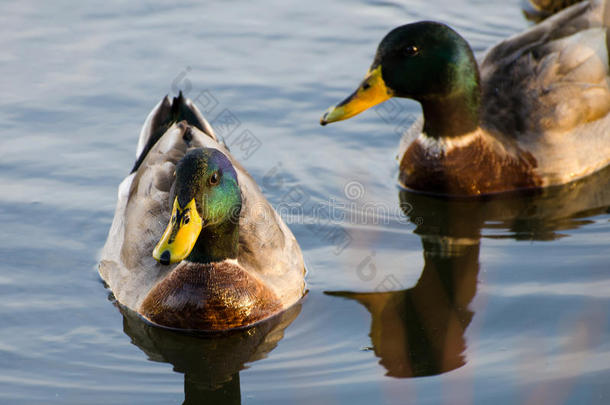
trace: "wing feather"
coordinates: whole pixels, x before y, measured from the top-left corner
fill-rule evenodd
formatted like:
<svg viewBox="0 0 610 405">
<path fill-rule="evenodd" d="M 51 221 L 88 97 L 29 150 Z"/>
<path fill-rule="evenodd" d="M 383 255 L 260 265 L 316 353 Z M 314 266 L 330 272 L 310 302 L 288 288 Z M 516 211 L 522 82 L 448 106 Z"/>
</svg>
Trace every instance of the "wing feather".
<svg viewBox="0 0 610 405">
<path fill-rule="evenodd" d="M 608 86 L 609 72 L 607 41 L 607 28 L 602 23 L 604 2 L 592 1 L 577 4 L 520 35 L 504 41 L 489 52 L 480 67 L 483 86 L 483 123 L 486 128 L 515 137 L 524 135 L 543 134 L 549 131 L 568 131 L 577 126 L 605 117 L 610 111 L 610 90 Z"/>
</svg>

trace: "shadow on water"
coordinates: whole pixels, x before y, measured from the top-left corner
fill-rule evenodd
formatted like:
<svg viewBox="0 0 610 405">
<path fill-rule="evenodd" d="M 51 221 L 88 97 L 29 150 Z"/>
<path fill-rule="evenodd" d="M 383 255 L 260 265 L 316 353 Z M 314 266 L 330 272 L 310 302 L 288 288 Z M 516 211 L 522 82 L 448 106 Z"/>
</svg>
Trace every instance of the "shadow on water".
<svg viewBox="0 0 610 405">
<path fill-rule="evenodd" d="M 421 239 L 425 264 L 419 280 L 411 289 L 387 292 L 358 292 L 336 291 L 327 294 L 354 300 L 365 306 L 372 316 L 370 332 L 374 352 L 387 371 L 388 376 L 403 378 L 436 375 L 456 369 L 465 364 L 466 341 L 464 335 L 474 315 L 469 306 L 476 294 L 479 269 L 479 255 L 481 238 L 504 238 L 545 241 L 558 239 L 566 235 L 562 231 L 578 228 L 591 222 L 588 217 L 610 212 L 610 167 L 588 178 L 564 186 L 523 194 L 501 195 L 476 199 L 450 199 L 420 194 L 404 190 L 399 191 L 400 204 L 413 222 L 421 223 L 414 231 Z"/>
<path fill-rule="evenodd" d="M 172 364 L 176 372 L 184 374 L 185 405 L 204 404 L 241 404 L 241 394 L 239 372 L 249 363 L 265 358 L 284 336 L 284 331 L 300 313 L 302 303 L 300 302 L 279 315 L 246 329 L 216 335 L 190 334 L 173 331 L 150 325 L 132 311 L 119 306 L 124 319 L 123 330 L 131 339 L 132 343 L 139 347 L 152 361 L 164 362 Z"/>
</svg>

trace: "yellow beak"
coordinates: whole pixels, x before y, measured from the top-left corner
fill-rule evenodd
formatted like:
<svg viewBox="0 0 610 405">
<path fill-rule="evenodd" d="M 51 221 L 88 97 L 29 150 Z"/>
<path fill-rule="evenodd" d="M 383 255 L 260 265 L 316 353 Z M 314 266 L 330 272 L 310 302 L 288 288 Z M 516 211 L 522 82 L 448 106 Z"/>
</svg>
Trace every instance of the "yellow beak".
<svg viewBox="0 0 610 405">
<path fill-rule="evenodd" d="M 182 260 L 188 256 L 192 250 L 197 240 L 202 228 L 202 220 L 197 211 L 195 200 L 191 200 L 184 208 L 181 208 L 176 197 L 173 206 L 171 219 L 161 239 L 153 251 L 153 256 L 156 260 L 165 265 L 178 262 Z"/>
<path fill-rule="evenodd" d="M 320 120 L 320 124 L 323 125 L 333 122 L 347 119 L 354 116 L 367 109 L 383 102 L 389 99 L 393 96 L 393 91 L 386 87 L 381 72 L 381 64 L 378 67 L 369 72 L 361 84 L 355 92 L 343 101 L 335 106 L 329 108 Z"/>
</svg>

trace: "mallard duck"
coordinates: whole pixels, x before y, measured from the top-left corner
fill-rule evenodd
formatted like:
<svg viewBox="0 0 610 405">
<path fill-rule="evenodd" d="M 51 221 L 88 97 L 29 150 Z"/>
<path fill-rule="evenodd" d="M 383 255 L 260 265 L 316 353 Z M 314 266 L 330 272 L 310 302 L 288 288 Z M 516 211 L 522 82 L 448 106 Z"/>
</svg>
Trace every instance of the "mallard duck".
<svg viewBox="0 0 610 405">
<path fill-rule="evenodd" d="M 583 0 L 522 0 L 524 14 L 529 20 L 536 21 L 540 21 L 578 2 L 585 1 Z"/>
<path fill-rule="evenodd" d="M 523 33 L 508 39 L 491 49 L 478 66 L 470 46 L 459 34 L 445 24 L 427 21 L 404 25 L 393 30 L 383 38 L 367 75 L 358 89 L 345 100 L 327 111 L 321 119 L 321 125 L 349 118 L 392 97 L 410 98 L 420 102 L 424 116 L 403 138 L 399 152 L 399 181 L 405 187 L 426 192 L 454 195 L 475 195 L 549 186 L 567 183 L 597 171 L 610 163 L 610 101 L 607 29 L 609 18 L 602 1 L 594 0 L 575 4 Z"/>
<path fill-rule="evenodd" d="M 120 185 L 116 213 L 100 260 L 99 273 L 119 303 L 135 311 L 152 323 L 171 328 L 218 331 L 247 326 L 275 315 L 296 303 L 304 293 L 304 265 L 301 251 L 292 233 L 265 198 L 253 179 L 218 140 L 212 129 L 193 103 L 181 95 L 171 100 L 166 96 L 149 115 L 140 134 L 136 163 L 131 173 Z"/>
</svg>

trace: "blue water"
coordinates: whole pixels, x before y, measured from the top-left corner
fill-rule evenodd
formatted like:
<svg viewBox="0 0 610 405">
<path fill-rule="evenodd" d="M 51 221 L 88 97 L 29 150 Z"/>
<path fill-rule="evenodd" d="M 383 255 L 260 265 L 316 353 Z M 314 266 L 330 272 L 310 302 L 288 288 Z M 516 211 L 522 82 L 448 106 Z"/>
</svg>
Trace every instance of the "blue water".
<svg viewBox="0 0 610 405">
<path fill-rule="evenodd" d="M 449 23 L 465 36 L 477 53 L 528 26 L 516 1 L 394 1 L 220 2 L 164 3 L 29 1 L 0 4 L 0 88 L 4 91 L 0 103 L 0 297 L 0 403 L 13 404 L 321 403 L 326 404 L 610 404 L 610 171 L 575 184 L 533 195 L 516 195 L 481 201 L 445 200 L 399 191 L 395 156 L 402 129 L 413 122 L 420 110 L 416 103 L 403 100 L 367 112 L 351 120 L 323 128 L 317 124 L 322 111 L 351 92 L 369 67 L 376 45 L 390 28 L 426 18 Z M 97 259 L 112 220 L 118 184 L 132 166 L 139 129 L 150 109 L 164 96 L 181 90 L 196 102 L 230 146 L 246 129 L 260 142 L 254 150 L 233 146 L 234 154 L 254 176 L 273 205 L 278 206 L 299 192 L 302 210 L 286 219 L 301 245 L 307 264 L 308 296 L 280 320 L 250 332 L 211 340 L 149 328 L 130 313 L 122 314 L 97 274 Z M 333 215 L 313 207 L 334 207 Z"/>
</svg>

